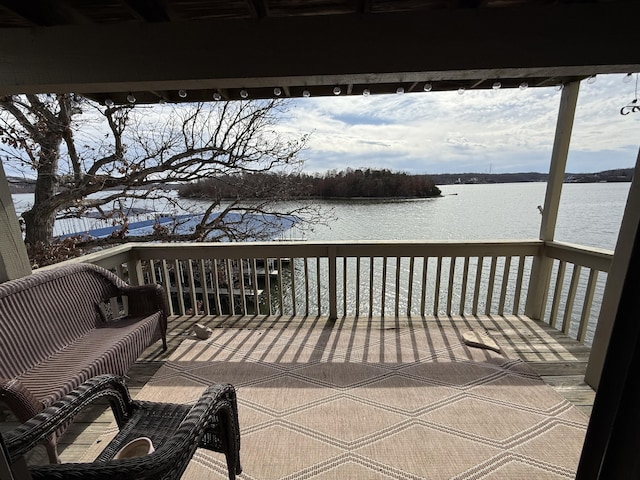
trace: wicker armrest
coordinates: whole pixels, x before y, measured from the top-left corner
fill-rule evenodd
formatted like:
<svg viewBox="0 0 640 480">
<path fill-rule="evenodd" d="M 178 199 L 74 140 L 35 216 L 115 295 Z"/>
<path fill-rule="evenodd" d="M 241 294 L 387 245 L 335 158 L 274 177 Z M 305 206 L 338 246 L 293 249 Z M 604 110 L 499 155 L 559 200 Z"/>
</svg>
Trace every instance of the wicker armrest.
<svg viewBox="0 0 640 480">
<path fill-rule="evenodd" d="M 16 416 L 19 422 L 24 422 L 33 417 L 43 409 L 42 405 L 33 395 L 28 389 L 24 387 L 20 381 L 16 379 L 8 379 L 0 378 L 0 402 L 4 403 Z"/>
<path fill-rule="evenodd" d="M 10 457 L 10 461 L 13 462 L 33 448 L 40 442 L 54 434 L 60 427 L 71 422 L 84 407 L 99 398 L 108 398 L 118 425 L 122 427 L 133 410 L 133 405 L 123 378 L 113 375 L 99 375 L 85 382 L 74 390 L 15 429 L 2 433 Z"/>
<path fill-rule="evenodd" d="M 129 312 L 132 314 L 146 314 L 160 310 L 168 317 L 169 312 L 164 289 L 160 284 L 132 285 L 126 284 L 119 287 L 120 294 L 129 296 L 130 300 L 129 305 Z"/>
<path fill-rule="evenodd" d="M 225 453 L 230 480 L 241 472 L 239 457 L 240 440 L 235 389 L 230 385 L 215 385 L 208 388 L 194 406 L 138 401 L 134 402 L 134 412 L 120 432 L 93 463 L 70 463 L 58 465 L 45 465 L 31 468 L 32 479 L 81 479 L 85 480 L 140 479 L 179 479 L 186 468 L 196 449 L 201 447 Z M 115 453 L 130 440 L 140 436 L 150 436 L 153 440 L 155 452 L 142 457 L 129 459 L 113 460 Z"/>
</svg>

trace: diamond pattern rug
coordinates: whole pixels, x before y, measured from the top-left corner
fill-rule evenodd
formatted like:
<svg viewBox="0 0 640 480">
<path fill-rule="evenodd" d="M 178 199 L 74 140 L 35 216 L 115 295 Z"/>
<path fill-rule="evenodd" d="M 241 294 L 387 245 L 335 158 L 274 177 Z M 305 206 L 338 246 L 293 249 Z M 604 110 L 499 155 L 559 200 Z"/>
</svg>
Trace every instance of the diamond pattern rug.
<svg viewBox="0 0 640 480">
<path fill-rule="evenodd" d="M 464 345 L 463 336 L 469 327 L 433 322 L 402 327 L 366 324 L 329 324 L 318 321 L 284 328 L 275 323 L 266 328 L 216 328 L 208 340 L 187 337 L 136 398 L 187 403 L 196 399 L 208 383 L 229 382 L 237 387 L 242 441 L 241 456 L 245 479 L 454 479 L 567 479 L 575 476 L 588 418 L 546 384 L 524 363 L 493 351 Z M 185 479 L 227 478 L 223 455 L 199 449 L 185 474 Z"/>
</svg>

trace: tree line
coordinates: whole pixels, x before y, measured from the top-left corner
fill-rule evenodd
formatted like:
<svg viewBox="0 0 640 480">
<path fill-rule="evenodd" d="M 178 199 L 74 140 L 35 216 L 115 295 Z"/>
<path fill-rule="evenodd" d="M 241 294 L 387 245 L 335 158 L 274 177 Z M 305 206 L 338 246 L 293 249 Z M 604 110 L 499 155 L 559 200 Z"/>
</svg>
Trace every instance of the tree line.
<svg viewBox="0 0 640 480">
<path fill-rule="evenodd" d="M 439 196 L 441 192 L 435 184 L 433 178 L 427 175 L 413 175 L 403 172 L 393 172 L 387 169 L 349 169 L 342 171 L 331 171 L 324 174 L 286 173 L 267 172 L 220 176 L 201 180 L 181 186 L 178 194 L 184 198 L 267 198 L 281 197 L 286 192 L 286 198 L 320 198 L 324 199 L 339 198 L 423 198 Z"/>
</svg>

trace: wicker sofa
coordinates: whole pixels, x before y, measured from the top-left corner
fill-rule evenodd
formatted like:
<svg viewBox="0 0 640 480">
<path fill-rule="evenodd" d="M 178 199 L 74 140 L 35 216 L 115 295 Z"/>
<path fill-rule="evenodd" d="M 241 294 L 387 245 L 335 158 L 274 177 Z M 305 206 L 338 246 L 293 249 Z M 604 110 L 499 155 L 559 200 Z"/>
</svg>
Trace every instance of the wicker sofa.
<svg viewBox="0 0 640 480">
<path fill-rule="evenodd" d="M 15 415 L 20 422 L 25 422 L 92 377 L 102 374 L 124 375 L 142 352 L 153 343 L 162 338 L 165 351 L 168 308 L 163 288 L 158 285 L 130 286 L 109 271 L 94 265 L 80 263 L 34 273 L 30 276 L 0 284 L 0 399 Z M 56 439 L 62 433 L 61 429 L 45 443 L 51 463 L 57 462 Z M 111 306 L 121 304 L 127 307 L 127 311 L 111 311 Z"/>
</svg>

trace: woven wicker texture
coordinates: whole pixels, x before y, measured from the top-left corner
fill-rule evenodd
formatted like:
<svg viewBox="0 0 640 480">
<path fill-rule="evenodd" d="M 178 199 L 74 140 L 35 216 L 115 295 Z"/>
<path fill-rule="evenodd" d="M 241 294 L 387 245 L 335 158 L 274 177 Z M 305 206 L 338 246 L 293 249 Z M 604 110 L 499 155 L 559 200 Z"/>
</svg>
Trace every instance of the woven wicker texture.
<svg viewBox="0 0 640 480">
<path fill-rule="evenodd" d="M 417 323 L 412 326 L 352 324 L 327 325 L 310 321 L 308 325 L 286 326 L 264 323 L 261 328 L 217 328 L 208 340 L 188 337 L 136 397 L 152 401 L 169 398 L 180 403 L 195 400 L 205 386 L 213 381 L 233 383 L 238 390 L 239 413 L 242 436 L 243 479 L 283 479 L 474 479 L 566 479 L 574 477 L 588 419 L 536 376 L 524 362 L 508 359 L 508 342 L 496 337 L 505 354 L 464 345 L 463 334 L 471 327 Z M 194 480 L 225 478 L 227 470 L 222 456 L 198 449 L 182 478 Z"/>
<path fill-rule="evenodd" d="M 91 379 L 44 411 L 20 426 L 0 436 L 2 447 L 6 445 L 10 461 L 17 462 L 41 440 L 60 428 L 61 424 L 69 422 L 87 405 L 100 398 L 109 398 L 120 431 L 95 461 L 34 466 L 30 467 L 30 472 L 34 480 L 53 480 L 70 479 L 101 480 L 122 479 L 175 480 L 181 477 L 191 458 L 198 447 L 224 453 L 228 470 L 228 478 L 232 480 L 241 470 L 239 460 L 240 441 L 235 390 L 231 385 L 218 384 L 209 386 L 192 406 L 159 402 L 131 401 L 128 391 L 121 377 L 103 375 Z M 156 451 L 144 456 L 121 460 L 112 460 L 116 452 L 131 440 L 142 436 L 151 437 Z"/>
</svg>

